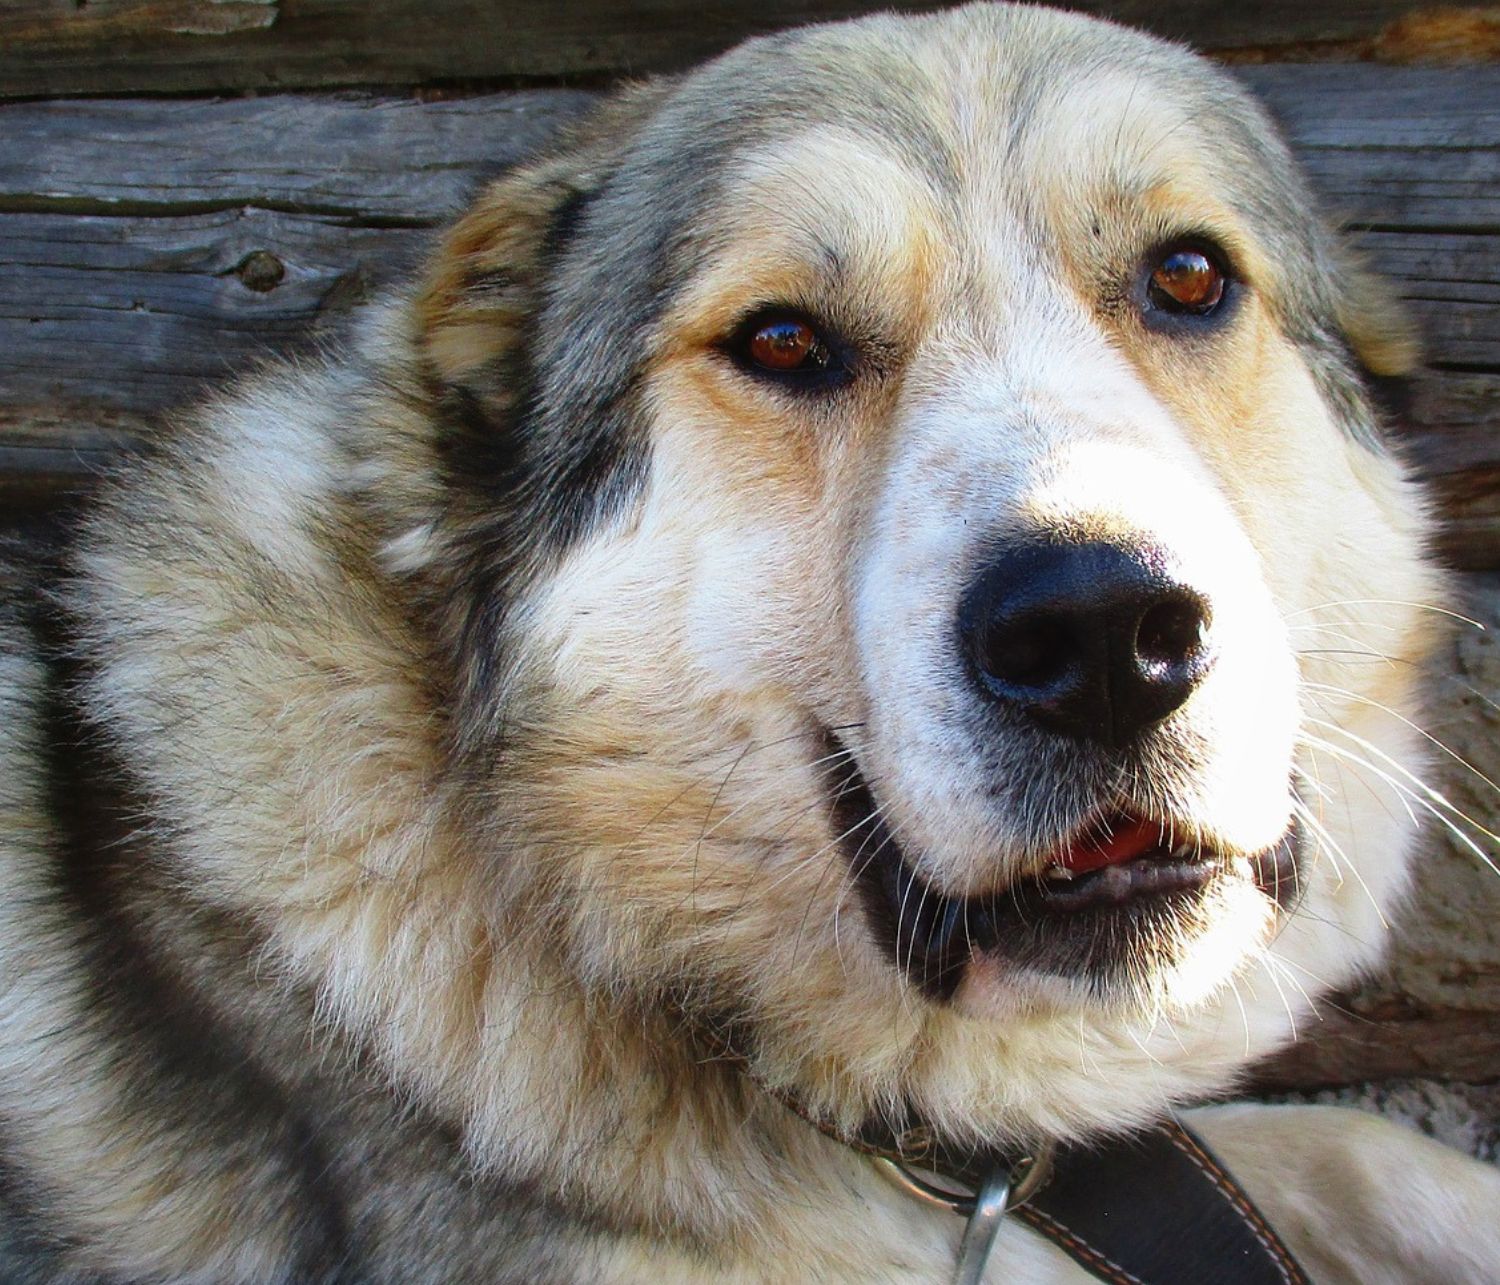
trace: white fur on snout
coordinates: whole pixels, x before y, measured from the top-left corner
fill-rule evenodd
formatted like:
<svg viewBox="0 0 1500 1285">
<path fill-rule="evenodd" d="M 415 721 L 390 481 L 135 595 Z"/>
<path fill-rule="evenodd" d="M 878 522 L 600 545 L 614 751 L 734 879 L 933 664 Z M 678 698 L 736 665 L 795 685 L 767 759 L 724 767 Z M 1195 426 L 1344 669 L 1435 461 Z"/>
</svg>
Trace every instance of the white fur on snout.
<svg viewBox="0 0 1500 1285">
<path fill-rule="evenodd" d="M 1005 544 L 1050 533 L 1157 548 L 1176 576 L 1210 602 L 1215 663 L 1202 685 L 1170 721 L 1173 745 L 1194 747 L 1167 788 L 1175 816 L 1224 842 L 1252 850 L 1276 842 L 1288 822 L 1287 784 L 1297 718 L 1295 671 L 1285 633 L 1260 573 L 1258 557 L 1228 502 L 1172 417 L 1114 352 L 1075 335 L 1071 343 L 1052 336 L 1017 345 L 983 367 L 923 381 L 935 390 L 912 409 L 862 569 L 857 628 L 873 706 L 867 765 L 912 859 L 943 887 L 973 891 L 1007 882 L 1023 858 L 1021 820 L 1045 805 L 1047 782 L 1003 774 L 1005 764 L 1028 765 L 1027 736 L 996 728 L 986 744 L 983 699 L 967 678 L 959 650 L 957 611 L 964 590 Z"/>
<path fill-rule="evenodd" d="M 1170 722 L 1175 741 L 1192 740 L 1196 753 L 1172 788 L 1174 814 L 1220 841 L 1242 850 L 1260 850 L 1278 841 L 1288 822 L 1288 780 L 1298 719 L 1297 675 L 1285 628 L 1264 580 L 1258 555 L 1222 493 L 1191 456 L 1167 440 L 1093 440 L 1082 429 L 1048 459 L 1028 500 L 1028 516 L 1044 528 L 1079 522 L 1098 523 L 1125 543 L 1149 546 L 1164 554 L 1168 573 L 1206 599 L 1212 618 L 1206 637 L 1213 661 L 1205 678 Z"/>
</svg>

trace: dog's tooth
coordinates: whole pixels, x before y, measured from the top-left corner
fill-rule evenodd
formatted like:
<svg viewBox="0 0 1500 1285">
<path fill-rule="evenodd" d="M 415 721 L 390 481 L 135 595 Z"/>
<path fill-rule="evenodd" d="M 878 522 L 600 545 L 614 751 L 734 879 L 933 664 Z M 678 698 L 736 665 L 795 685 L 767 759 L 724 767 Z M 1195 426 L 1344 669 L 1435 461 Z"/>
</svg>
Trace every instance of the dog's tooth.
<svg viewBox="0 0 1500 1285">
<path fill-rule="evenodd" d="M 1186 860 L 1192 857 L 1194 850 L 1193 844 L 1189 842 L 1182 842 L 1172 849 L 1170 854 L 1173 859 Z"/>
<path fill-rule="evenodd" d="M 1049 880 L 1066 881 L 1072 881 L 1075 877 L 1074 871 L 1055 863 L 1048 866 L 1043 872 L 1044 878 Z"/>
</svg>

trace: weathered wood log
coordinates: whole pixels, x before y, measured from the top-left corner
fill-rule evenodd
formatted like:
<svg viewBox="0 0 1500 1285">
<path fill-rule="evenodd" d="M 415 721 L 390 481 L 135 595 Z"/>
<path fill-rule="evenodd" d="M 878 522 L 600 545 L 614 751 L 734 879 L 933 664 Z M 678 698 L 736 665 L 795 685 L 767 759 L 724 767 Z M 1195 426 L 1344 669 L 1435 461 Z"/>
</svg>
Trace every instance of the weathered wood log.
<svg viewBox="0 0 1500 1285">
<path fill-rule="evenodd" d="M 436 102 L 362 96 L 291 96 L 217 102 L 83 100 L 0 105 L 0 464 L 0 495 L 36 500 L 91 473 L 112 444 L 149 431 L 152 416 L 255 360 L 334 335 L 351 307 L 414 261 L 434 227 L 484 178 L 531 149 L 590 100 L 575 91 L 536 91 Z M 1500 445 L 1490 427 L 1500 410 L 1500 149 L 1500 68 L 1439 69 L 1299 66 L 1243 69 L 1283 122 L 1330 207 L 1355 224 L 1368 257 L 1397 281 L 1424 325 L 1432 367 L 1415 382 L 1409 450 L 1443 502 L 1445 555 L 1460 567 L 1500 567 Z"/>
<path fill-rule="evenodd" d="M 662 0 L 645 8 L 634 0 L 598 0 L 562 5 L 550 0 L 511 0 L 502 9 L 459 0 L 12 0 L 0 12 L 0 95 L 207 91 L 420 83 L 460 79 L 628 74 L 676 68 L 708 56 L 752 34 L 887 7 L 878 0 L 763 0 L 752 7 L 729 0 Z M 1213 0 L 1075 0 L 1071 7 L 1119 19 L 1207 49 L 1239 51 L 1261 57 L 1280 49 L 1342 50 L 1391 57 L 1464 57 L 1492 39 L 1484 23 L 1435 14 L 1412 0 L 1278 0 L 1252 5 L 1226 5 Z M 928 0 L 915 0 L 908 11 L 944 7 Z"/>
<path fill-rule="evenodd" d="M 534 150 L 595 96 L 577 91 L 548 90 L 493 94 L 435 102 L 406 97 L 288 95 L 234 100 L 67 100 L 0 104 L 0 210 L 107 215 L 176 216 L 245 206 L 354 219 L 367 226 L 430 225 L 463 201 L 479 182 Z"/>
<path fill-rule="evenodd" d="M 1426 483 L 1436 500 L 1440 518 L 1437 551 L 1448 565 L 1464 569 L 1490 569 L 1500 566 L 1500 447 L 1495 426 L 1500 423 L 1500 375 L 1493 372 L 1458 372 L 1428 369 L 1413 380 L 1413 406 L 1408 422 L 1400 432 L 1400 440 L 1419 477 Z"/>
<path fill-rule="evenodd" d="M 98 213 L 183 213 L 238 204 L 425 222 L 463 196 L 479 178 L 527 153 L 592 97 L 579 91 L 545 90 L 432 101 L 403 97 L 289 95 L 217 102 L 186 100 L 71 100 L 0 105 L 0 210 L 51 208 Z M 1269 104 L 1332 211 L 1366 227 L 1456 230 L 1500 228 L 1500 67 L 1454 69 L 1292 65 L 1241 67 L 1236 72 Z"/>
<path fill-rule="evenodd" d="M 1237 67 L 1236 72 L 1266 102 L 1332 212 L 1361 227 L 1463 231 L 1500 229 L 1500 67 L 1445 68 L 1380 68 L 1366 65 Z"/>
<path fill-rule="evenodd" d="M 374 287 L 410 266 L 425 235 L 420 230 L 366 225 L 338 217 L 238 207 L 176 217 L 16 214 L 0 216 L 7 265 L 0 267 L 0 343 L 6 350 L 0 369 L 0 399 L 13 405 L 53 401 L 140 413 L 174 405 L 256 359 L 296 350 L 299 342 L 326 336 L 328 327 Z"/>
<path fill-rule="evenodd" d="M 1480 1083 L 1492 1081 L 1500 1064 L 1500 1036 L 1495 1011 L 1479 1009 L 1368 1016 L 1348 1008 L 1335 999 L 1321 1003 L 1317 1016 L 1304 1023 L 1293 1046 L 1256 1071 L 1248 1087 L 1257 1092 L 1281 1092 L 1292 1089 L 1313 1089 L 1362 1081 L 1414 1078 Z"/>
<path fill-rule="evenodd" d="M 410 266 L 430 232 L 486 178 L 534 149 L 593 96 L 551 89 L 436 102 L 402 98 L 292 96 L 224 102 L 126 100 L 17 103 L 0 107 L 0 346 L 12 345 L 0 361 L 0 510 L 39 507 L 90 481 L 117 451 L 149 437 L 162 411 L 254 361 L 328 339 L 354 304 Z"/>
</svg>

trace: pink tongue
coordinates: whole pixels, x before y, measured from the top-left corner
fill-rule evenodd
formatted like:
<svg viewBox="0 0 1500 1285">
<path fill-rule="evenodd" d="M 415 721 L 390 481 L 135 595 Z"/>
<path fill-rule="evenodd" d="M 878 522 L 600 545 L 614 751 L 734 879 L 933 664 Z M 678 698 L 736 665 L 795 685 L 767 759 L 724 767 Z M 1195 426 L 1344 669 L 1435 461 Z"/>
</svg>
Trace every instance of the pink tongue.
<svg viewBox="0 0 1500 1285">
<path fill-rule="evenodd" d="M 1161 827 L 1154 823 L 1142 820 L 1125 820 L 1121 818 L 1112 824 L 1105 834 L 1093 833 L 1077 845 L 1066 850 L 1056 863 L 1075 873 L 1083 873 L 1136 859 L 1162 842 Z"/>
</svg>

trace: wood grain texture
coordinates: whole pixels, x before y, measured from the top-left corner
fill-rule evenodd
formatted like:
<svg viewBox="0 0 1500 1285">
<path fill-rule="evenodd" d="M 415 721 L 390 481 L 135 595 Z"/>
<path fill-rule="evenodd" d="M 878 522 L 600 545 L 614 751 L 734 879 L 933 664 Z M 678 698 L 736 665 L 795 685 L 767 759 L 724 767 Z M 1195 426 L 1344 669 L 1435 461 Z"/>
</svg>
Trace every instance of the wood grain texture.
<svg viewBox="0 0 1500 1285">
<path fill-rule="evenodd" d="M 1237 74 L 1261 96 L 1279 122 L 1312 181 L 1336 215 L 1365 227 L 1462 231 L 1500 229 L 1500 67 L 1442 68 L 1388 68 L 1365 65 L 1238 67 Z"/>
<path fill-rule="evenodd" d="M 232 100 L 64 100 L 0 104 L 0 210 L 44 210 L 64 213 L 178 215 L 245 206 L 347 217 L 363 224 L 429 225 L 460 204 L 479 182 L 541 146 L 568 117 L 587 107 L 594 95 L 548 89 L 425 103 L 413 97 L 283 95 Z"/>
<path fill-rule="evenodd" d="M 1295 1044 L 1256 1072 L 1248 1087 L 1258 1092 L 1321 1088 L 1361 1081 L 1415 1078 L 1474 1083 L 1492 1082 L 1500 1063 L 1500 1028 L 1494 1011 L 1484 1009 L 1367 1016 L 1347 1008 L 1337 999 L 1325 1001 L 1317 1017 L 1308 1022 Z"/>
<path fill-rule="evenodd" d="M 539 147 L 594 96 L 554 89 L 440 102 L 364 95 L 211 101 L 77 100 L 0 105 L 0 344 L 10 348 L 0 367 L 0 502 L 10 509 L 46 507 L 57 495 L 87 484 L 116 451 L 149 437 L 162 412 L 256 362 L 331 342 L 354 305 L 410 269 L 436 226 L 489 176 Z"/>
<path fill-rule="evenodd" d="M 332 340 L 355 304 L 411 266 L 435 227 L 484 179 L 538 146 L 592 99 L 579 91 L 551 90 L 485 95 L 440 102 L 365 95 L 290 95 L 222 101 L 81 100 L 0 104 L 0 392 L 0 495 L 34 501 L 88 478 L 114 445 L 149 432 L 153 416 L 262 358 Z M 1500 444 L 1492 430 L 1500 405 L 1500 67 L 1459 69 L 1283 66 L 1241 70 L 1277 115 L 1330 207 L 1354 225 L 1365 252 L 1405 292 L 1425 331 L 1432 366 L 1415 382 L 1406 447 L 1442 501 L 1444 554 L 1457 566 L 1500 567 Z"/>
<path fill-rule="evenodd" d="M 575 0 L 509 0 L 502 8 L 476 0 L 10 0 L 0 11 L 0 95 L 256 90 L 415 83 L 482 78 L 637 74 L 681 67 L 714 54 L 751 35 L 801 23 L 844 17 L 887 7 L 876 0 L 763 0 L 751 6 L 727 0 Z M 1253 5 L 1203 0 L 1079 0 L 1070 7 L 1119 19 L 1207 49 L 1271 51 L 1278 47 L 1335 46 L 1375 41 L 1429 7 L 1406 0 L 1273 0 Z M 945 6 L 918 0 L 900 7 L 916 12 Z"/>
</svg>

